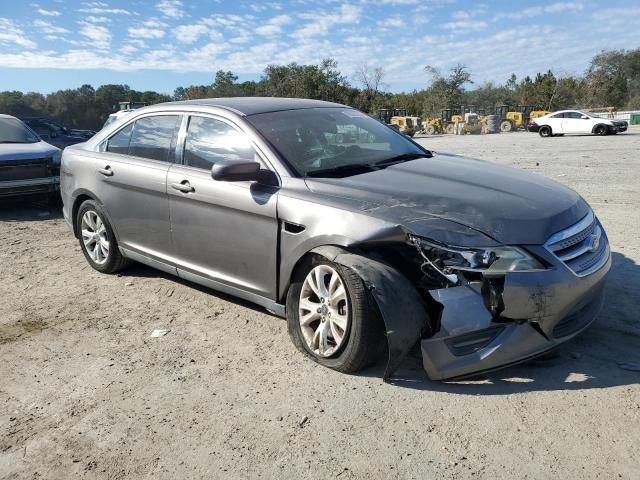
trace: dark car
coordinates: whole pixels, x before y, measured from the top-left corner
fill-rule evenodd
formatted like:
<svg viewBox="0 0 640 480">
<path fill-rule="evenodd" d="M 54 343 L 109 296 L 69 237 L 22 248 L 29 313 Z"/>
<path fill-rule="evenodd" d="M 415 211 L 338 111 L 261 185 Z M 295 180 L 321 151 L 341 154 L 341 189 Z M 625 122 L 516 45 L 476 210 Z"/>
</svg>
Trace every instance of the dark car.
<svg viewBox="0 0 640 480">
<path fill-rule="evenodd" d="M 610 267 L 610 250 L 604 229 L 585 200 L 573 190 L 542 176 L 488 162 L 432 152 L 363 113 L 343 105 L 311 100 L 271 98 L 225 98 L 160 104 L 131 112 L 98 133 L 89 142 L 67 148 L 63 153 L 61 185 L 65 216 L 89 264 L 100 272 L 115 273 L 134 260 L 252 302 L 288 319 L 289 334 L 296 347 L 319 363 L 343 372 L 355 372 L 374 361 L 386 348 L 390 357 L 385 376 L 390 376 L 410 350 L 420 343 L 424 368 L 432 379 L 454 378 L 519 362 L 540 354 L 577 335 L 594 320 L 602 305 L 604 280 Z"/>
<path fill-rule="evenodd" d="M 45 195 L 54 200 L 59 198 L 59 175 L 61 155 L 60 149 L 45 142 L 32 130 L 17 118 L 7 115 L 0 115 L 0 198 L 12 196 L 37 195 Z"/>
<path fill-rule="evenodd" d="M 51 119 L 43 117 L 25 117 L 20 119 L 22 120 L 37 133 L 43 139 L 61 149 L 71 145 L 84 142 L 91 138 L 96 133 L 92 130 L 70 129 Z"/>
</svg>

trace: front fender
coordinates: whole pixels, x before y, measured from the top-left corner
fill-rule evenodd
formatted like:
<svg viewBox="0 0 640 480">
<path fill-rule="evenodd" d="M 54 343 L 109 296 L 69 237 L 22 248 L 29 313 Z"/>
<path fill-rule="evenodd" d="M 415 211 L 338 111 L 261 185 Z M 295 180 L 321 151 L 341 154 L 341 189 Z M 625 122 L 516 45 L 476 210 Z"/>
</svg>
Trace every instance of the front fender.
<svg viewBox="0 0 640 480">
<path fill-rule="evenodd" d="M 413 285 L 400 272 L 388 265 L 334 246 L 323 246 L 311 250 L 331 261 L 351 269 L 361 277 L 365 285 L 378 307 L 384 322 L 388 346 L 389 356 L 383 379 L 388 379 L 395 372 L 410 350 L 423 337 L 430 335 L 430 323 L 420 295 Z"/>
</svg>

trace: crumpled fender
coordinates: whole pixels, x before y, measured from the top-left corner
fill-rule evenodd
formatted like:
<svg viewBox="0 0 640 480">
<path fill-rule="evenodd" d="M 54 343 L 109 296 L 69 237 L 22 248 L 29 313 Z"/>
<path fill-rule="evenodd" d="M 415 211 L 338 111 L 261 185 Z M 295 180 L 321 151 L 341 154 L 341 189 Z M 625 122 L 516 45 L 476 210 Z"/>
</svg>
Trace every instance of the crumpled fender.
<svg viewBox="0 0 640 480">
<path fill-rule="evenodd" d="M 387 380 L 398 368 L 410 350 L 430 327 L 428 316 L 419 293 L 406 277 L 392 267 L 381 262 L 356 254 L 335 246 L 322 246 L 314 249 L 310 252 L 321 255 L 331 261 L 351 269 L 358 273 L 377 305 L 384 321 L 388 345 L 389 356 L 383 379 Z"/>
</svg>

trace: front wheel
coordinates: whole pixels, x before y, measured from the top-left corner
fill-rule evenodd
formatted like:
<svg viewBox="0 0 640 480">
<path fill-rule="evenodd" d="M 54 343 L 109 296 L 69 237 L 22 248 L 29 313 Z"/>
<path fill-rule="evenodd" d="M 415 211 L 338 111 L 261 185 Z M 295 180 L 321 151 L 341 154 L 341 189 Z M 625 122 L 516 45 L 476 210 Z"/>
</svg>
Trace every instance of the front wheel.
<svg viewBox="0 0 640 480">
<path fill-rule="evenodd" d="M 604 125 L 599 125 L 595 127 L 594 132 L 595 134 L 599 136 L 603 136 L 607 135 L 608 131 L 608 128 Z"/>
<path fill-rule="evenodd" d="M 80 246 L 86 259 L 92 268 L 102 273 L 115 273 L 121 270 L 127 266 L 129 262 L 120 252 L 117 243 L 113 230 L 108 220 L 101 207 L 94 200 L 87 200 L 80 206 L 77 216 L 77 222 Z"/>
<path fill-rule="evenodd" d="M 548 137 L 552 136 L 552 131 L 550 127 L 548 126 L 542 126 L 539 130 L 539 132 L 538 132 L 541 137 Z"/>
<path fill-rule="evenodd" d="M 352 270 L 324 259 L 313 258 L 299 273 L 289 289 L 287 300 L 287 317 L 289 334 L 295 346 L 318 363 L 341 372 L 350 373 L 358 371 L 374 362 L 382 349 L 384 337 L 380 319 L 375 306 L 370 299 L 363 282 L 357 274 Z"/>
</svg>

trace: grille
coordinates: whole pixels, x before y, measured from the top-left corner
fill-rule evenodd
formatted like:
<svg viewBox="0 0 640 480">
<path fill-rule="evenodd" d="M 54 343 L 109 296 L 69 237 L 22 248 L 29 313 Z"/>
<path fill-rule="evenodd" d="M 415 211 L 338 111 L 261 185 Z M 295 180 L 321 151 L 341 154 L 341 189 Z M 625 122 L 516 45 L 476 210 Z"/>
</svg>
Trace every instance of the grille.
<svg viewBox="0 0 640 480">
<path fill-rule="evenodd" d="M 584 276 L 594 272 L 603 266 L 607 261 L 609 249 L 607 238 L 600 224 L 591 211 L 590 211 L 587 216 L 575 225 L 555 234 L 546 242 L 545 247 L 570 268 L 577 275 Z"/>
<path fill-rule="evenodd" d="M 48 177 L 52 176 L 52 160 L 49 156 L 45 158 L 21 160 L 8 160 L 0 162 L 0 181 L 9 181 L 26 180 L 30 179 Z"/>
</svg>

